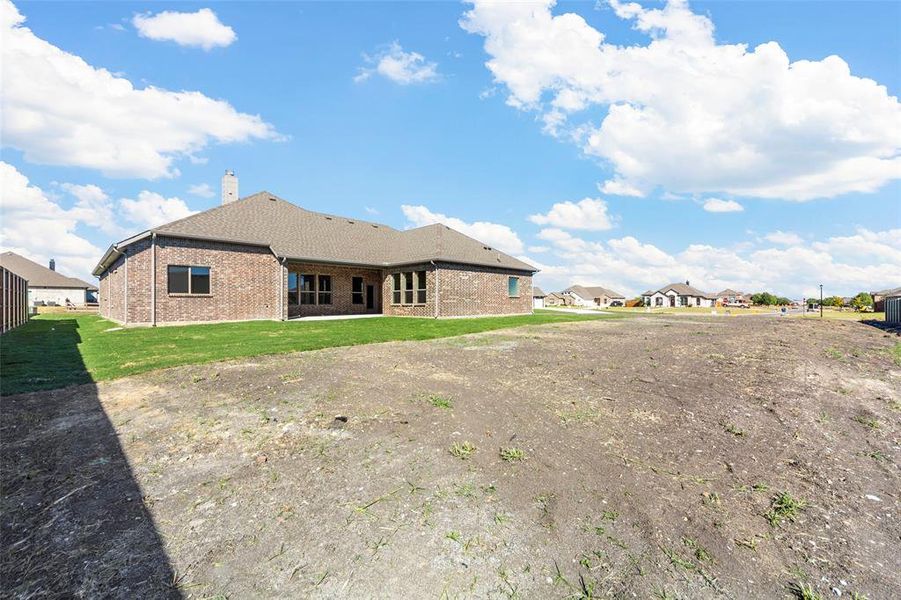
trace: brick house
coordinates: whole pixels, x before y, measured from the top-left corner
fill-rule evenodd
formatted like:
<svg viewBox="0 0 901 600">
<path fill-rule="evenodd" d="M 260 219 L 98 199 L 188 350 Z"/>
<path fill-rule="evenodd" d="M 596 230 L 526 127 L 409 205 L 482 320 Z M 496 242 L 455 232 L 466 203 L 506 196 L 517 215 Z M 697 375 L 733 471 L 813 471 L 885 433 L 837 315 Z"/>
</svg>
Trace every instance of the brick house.
<svg viewBox="0 0 901 600">
<path fill-rule="evenodd" d="M 617 306 L 623 306 L 626 300 L 625 296 L 619 293 L 600 286 L 590 286 L 572 285 L 560 293 L 569 300 L 567 304 L 575 306 L 586 307 L 608 307 L 616 303 Z"/>
<path fill-rule="evenodd" d="M 714 295 L 693 288 L 687 280 L 685 283 L 673 283 L 656 290 L 649 290 L 641 294 L 644 306 L 659 307 L 714 307 L 716 299 Z"/>
<path fill-rule="evenodd" d="M 223 192 L 223 205 L 144 232 L 110 246 L 92 273 L 100 279 L 100 315 L 122 324 L 157 324 L 268 319 L 279 320 L 310 316 L 380 314 L 401 316 L 440 317 L 523 314 L 532 312 L 532 266 L 441 224 L 402 231 L 380 224 L 305 210 L 265 191 L 237 200 Z"/>
</svg>

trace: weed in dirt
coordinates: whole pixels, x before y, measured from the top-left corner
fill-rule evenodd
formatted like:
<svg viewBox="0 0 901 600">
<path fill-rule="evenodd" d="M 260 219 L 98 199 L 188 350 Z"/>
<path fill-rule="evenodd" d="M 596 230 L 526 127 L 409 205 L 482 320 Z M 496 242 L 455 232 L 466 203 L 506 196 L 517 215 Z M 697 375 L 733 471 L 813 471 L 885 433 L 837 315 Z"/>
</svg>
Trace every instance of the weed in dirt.
<svg viewBox="0 0 901 600">
<path fill-rule="evenodd" d="M 554 494 L 547 493 L 536 496 L 535 501 L 539 509 L 539 522 L 543 527 L 552 528 L 554 522 L 551 513 L 551 508 L 555 498 Z"/>
<path fill-rule="evenodd" d="M 747 538 L 741 539 L 736 538 L 735 541 L 736 545 L 750 549 L 756 551 L 758 543 L 757 537 L 752 536 Z"/>
<path fill-rule="evenodd" d="M 465 498 L 470 498 L 475 497 L 475 484 L 469 482 L 462 484 L 455 484 L 455 492 L 457 496 Z"/>
<path fill-rule="evenodd" d="M 826 411 L 822 411 L 818 417 L 817 418 L 817 422 L 821 424 L 823 424 L 827 423 L 831 420 L 831 416 Z"/>
<path fill-rule="evenodd" d="M 871 430 L 875 430 L 880 428 L 880 423 L 877 419 L 863 415 L 860 415 L 853 417 L 853 420 L 868 427 Z"/>
<path fill-rule="evenodd" d="M 520 461 L 524 460 L 525 456 L 524 451 L 515 447 L 500 448 L 499 454 L 501 459 L 507 462 L 513 462 Z"/>
<path fill-rule="evenodd" d="M 716 492 L 702 492 L 702 500 L 703 504 L 711 507 L 715 508 L 720 507 L 721 501 L 720 495 Z"/>
<path fill-rule="evenodd" d="M 892 349 L 890 350 L 895 365 L 901 367 L 901 342 L 896 342 Z"/>
<path fill-rule="evenodd" d="M 712 562 L 713 560 L 712 556 L 707 549 L 702 546 L 696 539 L 687 537 L 682 537 L 683 546 L 684 545 L 692 550 L 696 559 L 702 562 Z"/>
<path fill-rule="evenodd" d="M 615 522 L 618 517 L 618 512 L 611 510 L 603 510 L 601 517 L 602 519 L 608 521 Z"/>
<path fill-rule="evenodd" d="M 476 450 L 475 445 L 468 441 L 461 442 L 463 443 L 454 442 L 449 450 L 450 454 L 455 457 L 464 460 L 468 459 Z"/>
<path fill-rule="evenodd" d="M 790 592 L 799 600 L 823 600 L 822 595 L 818 593 L 812 585 L 803 583 L 797 583 L 790 586 Z"/>
<path fill-rule="evenodd" d="M 770 509 L 763 515 L 772 527 L 777 527 L 785 520 L 793 521 L 799 512 L 807 507 L 805 500 L 794 498 L 789 492 L 782 492 L 773 498 Z"/>
<path fill-rule="evenodd" d="M 511 519 L 510 515 L 503 513 L 495 513 L 493 519 L 494 523 L 497 525 L 502 525 L 510 521 Z"/>
<path fill-rule="evenodd" d="M 874 451 L 867 453 L 865 453 L 864 456 L 874 459 L 878 462 L 883 461 L 890 461 L 889 456 L 877 450 L 878 451 Z"/>
<path fill-rule="evenodd" d="M 830 347 L 825 350 L 826 355 L 831 358 L 836 360 L 840 360 L 844 358 L 844 354 L 838 349 L 834 347 Z"/>
<path fill-rule="evenodd" d="M 669 591 L 665 588 L 661 588 L 656 591 L 654 595 L 656 599 L 663 600 L 681 600 L 681 597 L 674 593 Z"/>
<path fill-rule="evenodd" d="M 745 432 L 733 424 L 731 423 L 727 423 L 723 425 L 725 431 L 732 434 L 737 437 L 745 437 Z"/>
<path fill-rule="evenodd" d="M 666 547 L 660 547 L 663 552 L 673 565 L 689 571 L 694 571 L 698 568 L 692 561 L 682 558 L 677 552 L 670 548 Z"/>
<path fill-rule="evenodd" d="M 447 409 L 451 409 L 453 406 L 452 400 L 446 397 L 438 395 L 428 395 L 428 400 L 431 405 L 437 408 Z"/>
<path fill-rule="evenodd" d="M 868 597 L 865 595 L 855 591 L 851 591 L 853 592 L 850 592 L 850 596 L 851 600 L 868 600 Z"/>
<path fill-rule="evenodd" d="M 463 545 L 462 538 L 462 534 L 458 531 L 452 530 L 445 533 L 445 538 L 453 541 L 459 544 Z"/>
</svg>

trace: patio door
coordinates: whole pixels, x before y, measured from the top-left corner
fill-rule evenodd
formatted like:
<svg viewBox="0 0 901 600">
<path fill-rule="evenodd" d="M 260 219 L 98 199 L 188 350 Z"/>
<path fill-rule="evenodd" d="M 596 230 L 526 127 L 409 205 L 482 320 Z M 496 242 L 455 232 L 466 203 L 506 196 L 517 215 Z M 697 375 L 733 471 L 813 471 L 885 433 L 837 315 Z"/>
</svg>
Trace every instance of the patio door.
<svg viewBox="0 0 901 600">
<path fill-rule="evenodd" d="M 375 294 L 373 285 L 366 285 L 366 307 L 368 311 L 374 308 L 374 298 Z"/>
</svg>

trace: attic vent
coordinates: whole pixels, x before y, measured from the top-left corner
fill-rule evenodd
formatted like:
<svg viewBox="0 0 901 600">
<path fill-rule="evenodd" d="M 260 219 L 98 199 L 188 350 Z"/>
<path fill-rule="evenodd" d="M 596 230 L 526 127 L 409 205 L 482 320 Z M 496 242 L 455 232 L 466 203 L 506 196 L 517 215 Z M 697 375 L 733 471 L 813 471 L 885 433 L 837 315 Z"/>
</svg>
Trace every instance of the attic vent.
<svg viewBox="0 0 901 600">
<path fill-rule="evenodd" d="M 325 216 L 324 218 L 327 220 L 332 220 L 332 217 L 330 216 Z"/>
<path fill-rule="evenodd" d="M 274 202 L 278 200 L 274 197 L 269 197 L 269 200 Z"/>
<path fill-rule="evenodd" d="M 488 250 L 489 251 L 493 249 L 489 246 L 483 246 L 483 247 L 484 250 Z"/>
<path fill-rule="evenodd" d="M 379 226 L 376 224 L 372 224 L 370 225 L 374 228 L 378 228 Z"/>
<path fill-rule="evenodd" d="M 355 221 L 351 220 L 347 220 L 348 223 L 351 224 L 355 224 Z"/>
</svg>

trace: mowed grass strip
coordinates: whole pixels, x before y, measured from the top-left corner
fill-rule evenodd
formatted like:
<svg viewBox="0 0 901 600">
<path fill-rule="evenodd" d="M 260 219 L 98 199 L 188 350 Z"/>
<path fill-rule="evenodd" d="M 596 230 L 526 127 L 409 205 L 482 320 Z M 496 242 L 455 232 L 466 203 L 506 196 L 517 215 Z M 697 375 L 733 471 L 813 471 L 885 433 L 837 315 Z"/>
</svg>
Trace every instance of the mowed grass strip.
<svg viewBox="0 0 901 600">
<path fill-rule="evenodd" d="M 96 315 L 54 314 L 39 315 L 23 326 L 0 337 L 0 394 L 6 395 L 111 379 L 179 365 L 199 364 L 236 358 L 392 341 L 433 339 L 521 326 L 614 318 L 619 315 L 585 315 L 548 311 L 537 311 L 531 315 L 437 320 L 433 319 L 385 317 L 320 321 L 260 321 L 148 328 L 142 327 L 115 329 L 115 324 Z"/>
</svg>

